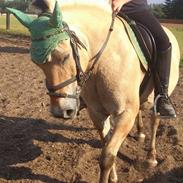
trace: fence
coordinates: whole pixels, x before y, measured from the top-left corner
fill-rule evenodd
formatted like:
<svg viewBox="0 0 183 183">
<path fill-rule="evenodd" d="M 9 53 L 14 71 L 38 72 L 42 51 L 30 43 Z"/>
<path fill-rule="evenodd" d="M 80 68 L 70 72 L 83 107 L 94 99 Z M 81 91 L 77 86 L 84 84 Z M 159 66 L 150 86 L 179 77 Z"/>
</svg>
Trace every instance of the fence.
<svg viewBox="0 0 183 183">
<path fill-rule="evenodd" d="M 183 24 L 183 20 L 171 19 L 160 19 L 160 22 L 163 23 L 176 24 Z"/>
<path fill-rule="evenodd" d="M 11 14 L 8 12 L 5 13 L 1 15 L 5 16 L 6 22 L 6 30 L 10 30 L 11 26 Z M 38 16 L 34 14 L 29 14 L 29 15 L 35 17 L 33 16 Z"/>
<path fill-rule="evenodd" d="M 10 30 L 10 13 L 7 12 L 6 15 L 6 30 Z"/>
</svg>

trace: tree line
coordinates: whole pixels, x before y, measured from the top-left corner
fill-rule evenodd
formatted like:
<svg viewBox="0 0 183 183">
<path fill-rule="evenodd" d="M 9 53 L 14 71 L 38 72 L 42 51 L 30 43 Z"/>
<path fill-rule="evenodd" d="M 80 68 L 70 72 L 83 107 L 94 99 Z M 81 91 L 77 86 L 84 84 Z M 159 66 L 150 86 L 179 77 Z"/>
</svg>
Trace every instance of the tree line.
<svg viewBox="0 0 183 183">
<path fill-rule="evenodd" d="M 166 1 L 162 4 L 153 4 L 149 5 L 149 7 L 152 11 L 154 15 L 158 18 L 178 19 L 183 19 L 183 0 L 164 0 Z M 36 12 L 35 8 L 31 6 L 31 4 L 32 0 L 0 0 L 0 12 L 5 12 L 5 7 L 11 7 L 16 8 L 25 12 L 33 13 L 37 13 Z"/>
<path fill-rule="evenodd" d="M 0 0 L 0 11 L 1 13 L 5 13 L 6 12 L 5 8 L 8 7 L 15 8 L 20 10 L 24 12 L 31 13 L 36 13 L 36 9 L 35 11 L 34 7 L 31 6 L 32 0 Z"/>
<path fill-rule="evenodd" d="M 165 3 L 161 4 L 154 4 L 150 5 L 150 8 L 155 16 L 158 18 L 176 19 L 183 19 L 183 0 L 165 0 Z"/>
</svg>

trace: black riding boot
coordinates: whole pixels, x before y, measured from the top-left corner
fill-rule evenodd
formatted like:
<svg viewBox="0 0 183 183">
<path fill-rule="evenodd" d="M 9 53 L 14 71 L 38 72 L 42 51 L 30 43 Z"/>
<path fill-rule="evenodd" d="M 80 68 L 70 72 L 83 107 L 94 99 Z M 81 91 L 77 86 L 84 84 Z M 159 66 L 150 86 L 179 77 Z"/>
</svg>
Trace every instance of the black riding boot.
<svg viewBox="0 0 183 183">
<path fill-rule="evenodd" d="M 161 118 L 174 118 L 176 117 L 176 113 L 174 108 L 168 96 L 169 77 L 170 73 L 171 57 L 171 44 L 170 47 L 166 50 L 158 53 L 157 57 L 156 70 L 156 74 L 155 81 L 156 79 L 155 88 L 155 103 L 157 111 L 155 112 L 159 113 Z"/>
</svg>

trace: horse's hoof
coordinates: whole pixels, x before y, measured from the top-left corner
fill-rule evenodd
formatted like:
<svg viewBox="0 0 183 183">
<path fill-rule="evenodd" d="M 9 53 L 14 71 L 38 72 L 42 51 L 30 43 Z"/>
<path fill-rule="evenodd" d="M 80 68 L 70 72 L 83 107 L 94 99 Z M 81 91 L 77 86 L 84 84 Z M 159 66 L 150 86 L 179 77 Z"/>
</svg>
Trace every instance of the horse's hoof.
<svg viewBox="0 0 183 183">
<path fill-rule="evenodd" d="M 115 169 L 115 174 L 113 171 L 114 174 L 110 174 L 109 181 L 109 183 L 117 183 L 118 181 L 118 177 L 117 176 L 116 171 Z"/>
<path fill-rule="evenodd" d="M 157 160 L 148 159 L 147 162 L 148 168 L 152 168 L 156 167 L 158 163 Z"/>
</svg>

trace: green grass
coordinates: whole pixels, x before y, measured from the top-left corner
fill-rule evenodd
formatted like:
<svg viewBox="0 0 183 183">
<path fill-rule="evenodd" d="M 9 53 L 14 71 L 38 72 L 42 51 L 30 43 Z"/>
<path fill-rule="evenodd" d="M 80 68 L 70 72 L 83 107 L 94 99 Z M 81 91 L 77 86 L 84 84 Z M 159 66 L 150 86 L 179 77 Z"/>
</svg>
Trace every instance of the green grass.
<svg viewBox="0 0 183 183">
<path fill-rule="evenodd" d="M 6 31 L 6 16 L 0 16 L 0 34 L 6 34 L 16 36 L 16 35 L 23 36 L 28 36 L 30 35 L 28 31 L 24 26 L 20 24 L 16 18 L 12 15 L 11 16 L 11 21 L 10 30 L 8 31 Z M 181 27 L 171 27 L 173 26 L 169 27 L 169 28 L 173 33 L 177 39 L 180 47 L 181 53 L 181 64 L 183 67 L 183 28 Z"/>
<path fill-rule="evenodd" d="M 180 65 L 183 66 L 183 28 L 169 28 L 173 33 L 177 39 L 180 49 L 181 55 L 181 61 Z"/>
<path fill-rule="evenodd" d="M 13 16 L 11 14 L 11 19 L 10 30 L 8 31 L 6 31 L 6 16 L 0 16 L 0 34 L 16 35 L 24 36 L 28 36 L 30 35 L 28 31 L 23 25 L 19 23 L 17 19 Z"/>
</svg>

